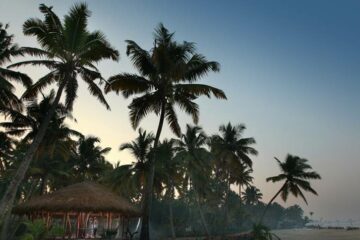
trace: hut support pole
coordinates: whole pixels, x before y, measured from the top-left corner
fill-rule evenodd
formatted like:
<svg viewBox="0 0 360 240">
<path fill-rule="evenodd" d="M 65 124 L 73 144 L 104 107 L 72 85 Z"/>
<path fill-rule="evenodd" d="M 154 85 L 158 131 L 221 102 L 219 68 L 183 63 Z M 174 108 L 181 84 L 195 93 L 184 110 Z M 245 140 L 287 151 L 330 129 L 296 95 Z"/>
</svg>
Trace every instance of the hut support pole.
<svg viewBox="0 0 360 240">
<path fill-rule="evenodd" d="M 106 213 L 107 225 L 107 229 L 109 229 L 109 213 Z"/>
<path fill-rule="evenodd" d="M 112 213 L 109 213 L 109 228 L 112 229 Z"/>
<path fill-rule="evenodd" d="M 80 231 L 80 225 L 81 217 L 81 213 L 78 213 L 77 216 L 77 225 L 76 234 L 76 238 L 77 238 L 81 237 L 79 236 L 80 234 L 79 235 Z"/>
<path fill-rule="evenodd" d="M 125 228 L 125 224 L 124 217 L 121 218 L 122 232 L 122 237 L 125 238 L 126 236 Z"/>
</svg>

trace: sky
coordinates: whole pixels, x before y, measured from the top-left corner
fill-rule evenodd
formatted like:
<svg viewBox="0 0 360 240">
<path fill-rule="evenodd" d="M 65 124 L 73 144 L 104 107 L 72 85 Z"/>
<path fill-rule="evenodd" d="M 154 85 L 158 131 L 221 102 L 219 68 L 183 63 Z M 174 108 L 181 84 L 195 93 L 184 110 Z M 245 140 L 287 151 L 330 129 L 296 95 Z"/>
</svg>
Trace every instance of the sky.
<svg viewBox="0 0 360 240">
<path fill-rule="evenodd" d="M 92 13 L 89 23 L 89 30 L 101 29 L 113 46 L 119 50 L 121 57 L 119 62 L 104 61 L 98 65 L 104 78 L 122 72 L 135 72 L 126 54 L 126 39 L 134 40 L 145 49 L 150 49 L 153 43 L 153 30 L 161 21 L 170 31 L 175 32 L 175 40 L 196 42 L 198 51 L 211 60 L 217 60 L 221 65 L 220 73 L 210 74 L 200 81 L 223 89 L 228 97 L 227 101 L 203 98 L 196 101 L 200 106 L 200 124 L 208 134 L 216 133 L 220 124 L 230 122 L 234 124 L 243 123 L 247 126 L 244 137 L 254 137 L 259 155 L 253 158 L 255 185 L 263 192 L 265 201 L 269 200 L 279 188 L 279 184 L 266 183 L 265 178 L 280 173 L 274 157 L 282 159 L 289 153 L 308 159 L 315 170 L 319 172 L 323 179 L 312 183 L 320 196 L 307 195 L 308 207 L 299 199 L 290 198 L 287 203 L 279 202 L 286 206 L 297 203 L 303 207 L 307 215 L 313 210 L 315 219 L 325 218 L 335 220 L 360 219 L 360 193 L 359 189 L 360 177 L 360 80 L 360 1 L 343 1 L 277 1 L 244 0 L 238 1 L 168 1 L 164 0 L 154 1 L 97 1 L 86 1 Z M 111 108 L 110 112 L 87 92 L 86 86 L 81 84 L 73 111 L 78 123 L 72 122 L 68 124 L 87 135 L 100 136 L 102 147 L 110 146 L 112 150 L 107 157 L 112 162 L 131 163 L 134 159 L 126 152 L 118 152 L 119 145 L 136 137 L 137 133 L 131 128 L 127 107 L 130 101 L 111 93 L 106 96 Z M 22 35 L 22 23 L 30 17 L 41 17 L 37 6 L 43 2 L 51 6 L 59 16 L 63 16 L 76 1 L 56 1 L 0 0 L 0 22 L 10 23 L 9 31 L 15 34 L 15 40 L 22 46 L 37 46 L 35 39 Z M 155 131 L 157 126 L 157 116 L 151 116 L 141 123 L 141 127 L 149 131 Z M 36 80 L 45 73 L 46 69 L 24 68 L 23 70 Z M 180 123 L 183 129 L 192 119 L 184 114 L 179 114 Z M 162 136 L 169 138 L 174 136 L 166 126 Z"/>
</svg>

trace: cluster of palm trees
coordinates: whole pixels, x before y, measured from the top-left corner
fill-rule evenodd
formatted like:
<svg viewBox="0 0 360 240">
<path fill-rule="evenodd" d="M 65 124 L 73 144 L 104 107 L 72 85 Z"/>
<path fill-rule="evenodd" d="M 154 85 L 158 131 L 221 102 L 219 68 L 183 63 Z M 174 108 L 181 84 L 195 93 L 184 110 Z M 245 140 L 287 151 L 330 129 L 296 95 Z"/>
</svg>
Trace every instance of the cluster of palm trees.
<svg viewBox="0 0 360 240">
<path fill-rule="evenodd" d="M 136 160 L 133 164 L 117 166 L 111 173 L 104 177 L 104 181 L 112 184 L 113 188 L 119 191 L 126 191 L 121 193 L 126 195 L 134 200 L 139 199 L 139 194 L 142 195 L 146 194 L 146 188 L 151 166 L 151 158 L 156 155 L 155 168 L 153 187 L 153 191 L 158 199 L 166 199 L 169 203 L 176 197 L 191 196 L 197 206 L 202 224 L 206 233 L 210 235 L 202 209 L 203 204 L 207 204 L 208 196 L 216 193 L 222 193 L 219 197 L 218 202 L 223 205 L 227 202 L 227 198 L 231 191 L 230 184 L 238 184 L 250 186 L 252 179 L 249 165 L 253 165 L 249 155 L 257 152 L 250 146 L 256 142 L 251 138 L 243 138 L 242 133 L 244 129 L 244 125 L 234 126 L 230 123 L 220 126 L 220 133 L 209 137 L 204 132 L 201 127 L 188 125 L 187 124 L 185 133 L 178 138 L 160 141 L 157 148 L 151 148 L 155 139 L 154 135 L 140 129 L 138 137 L 134 141 L 120 145 L 120 150 L 128 150 L 132 153 Z M 214 182 L 221 184 L 226 187 L 220 190 L 215 188 L 209 183 Z M 253 197 L 246 193 L 244 199 L 250 199 Z M 248 166 L 242 163 L 242 159 L 246 159 Z M 230 161 L 225 164 L 222 163 L 225 161 Z M 171 205 L 169 214 L 171 215 Z M 233 171 L 238 169 L 240 172 Z M 171 226 L 173 230 L 175 226 Z"/>
<path fill-rule="evenodd" d="M 252 157 L 257 155 L 254 138 L 243 137 L 244 125 L 225 124 L 220 126 L 218 134 L 207 136 L 197 124 L 199 120 L 199 105 L 194 101 L 201 96 L 226 99 L 225 93 L 220 89 L 197 82 L 209 73 L 221 70 L 219 63 L 207 59 L 196 51 L 195 44 L 190 42 L 176 42 L 173 34 L 161 24 L 155 29 L 153 48 L 145 50 L 134 41 L 127 40 L 127 54 L 139 74 L 121 73 L 104 80 L 96 64 L 103 60 L 119 60 L 119 53 L 109 42 L 101 31 L 88 30 L 88 19 L 91 14 L 86 4 L 81 3 L 74 5 L 61 21 L 51 7 L 41 4 L 39 9 L 44 18 L 30 18 L 23 24 L 23 34 L 37 38 L 38 47 L 18 47 L 13 41 L 13 36 L 8 34 L 6 25 L 0 25 L 0 113 L 3 120 L 0 124 L 0 176 L 1 184 L 0 219 L 8 217 L 14 202 L 22 201 L 36 194 L 44 194 L 67 184 L 88 179 L 103 182 L 135 202 L 140 202 L 143 209 L 141 239 L 150 239 L 149 226 L 153 195 L 169 202 L 169 214 L 172 215 L 171 201 L 175 198 L 189 196 L 197 205 L 202 224 L 207 234 L 211 234 L 202 211 L 202 205 L 213 196 L 217 196 L 224 210 L 225 221 L 229 210 L 228 203 L 232 185 L 238 185 L 240 199 L 247 204 L 257 204 L 262 196 L 258 189 L 252 186 Z M 87 137 L 66 125 L 65 120 L 73 120 L 72 111 L 80 79 L 85 82 L 91 95 L 95 96 L 106 108 L 110 109 L 103 92 L 121 93 L 125 98 L 133 98 L 129 106 L 132 128 L 137 129 L 148 114 L 155 113 L 159 118 L 155 134 L 139 129 L 139 135 L 134 141 L 120 145 L 120 151 L 129 150 L 137 160 L 133 164 L 112 166 L 104 156 L 111 148 L 100 148 L 98 137 Z M 283 174 L 267 179 L 274 182 L 284 180 L 284 185 L 269 204 L 280 194 L 285 201 L 290 192 L 306 200 L 301 189 L 315 193 L 307 180 L 321 178 L 317 173 L 308 171 L 311 167 L 301 158 L 289 155 L 284 163 L 279 161 Z M 46 74 L 35 81 L 15 69 L 27 65 L 49 69 Z M 183 134 L 176 113 L 177 108 L 190 115 L 195 125 L 187 125 L 186 130 Z M 166 123 L 177 138 L 161 141 L 161 132 Z M 21 83 L 26 89 L 19 99 L 16 94 L 14 82 Z M 24 56 L 26 60 L 14 63 L 12 58 Z M 105 82 L 104 92 L 100 87 L 100 82 Z M 172 235 L 176 235 L 173 222 Z M 243 194 L 243 187 L 247 187 Z"/>
</svg>

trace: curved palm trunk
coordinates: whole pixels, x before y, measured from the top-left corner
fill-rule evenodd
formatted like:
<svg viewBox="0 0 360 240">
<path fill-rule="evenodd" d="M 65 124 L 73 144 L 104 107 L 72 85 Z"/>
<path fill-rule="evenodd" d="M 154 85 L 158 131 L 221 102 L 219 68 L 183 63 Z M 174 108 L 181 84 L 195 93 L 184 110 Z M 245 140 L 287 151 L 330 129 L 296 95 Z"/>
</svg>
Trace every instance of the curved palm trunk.
<svg viewBox="0 0 360 240">
<path fill-rule="evenodd" d="M 38 132 L 29 148 L 26 153 L 23 160 L 12 179 L 4 195 L 1 200 L 0 205 L 0 219 L 4 217 L 8 211 L 12 210 L 14 200 L 20 184 L 23 180 L 32 160 L 34 155 L 45 135 L 48 126 L 50 122 L 51 118 L 54 114 L 57 106 L 60 100 L 63 90 L 65 86 L 65 82 L 62 82 L 58 89 L 56 96 L 52 105 L 48 112 L 48 113 L 40 127 Z"/>
<path fill-rule="evenodd" d="M 154 181 L 155 169 L 156 148 L 157 148 L 161 133 L 165 117 L 165 102 L 164 102 L 161 109 L 160 118 L 154 143 L 153 149 L 155 150 L 152 155 L 149 160 L 150 166 L 150 170 L 146 184 L 143 209 L 142 223 L 140 235 L 140 240 L 149 240 L 150 238 L 149 226 L 150 222 L 150 217 L 152 201 L 153 193 L 153 185 Z"/>
<path fill-rule="evenodd" d="M 261 224 L 265 215 L 268 210 L 270 206 L 273 202 L 283 190 L 287 182 L 285 182 L 285 183 L 275 195 L 268 203 L 262 215 L 261 216 L 260 221 L 259 219 L 259 224 Z"/>
</svg>

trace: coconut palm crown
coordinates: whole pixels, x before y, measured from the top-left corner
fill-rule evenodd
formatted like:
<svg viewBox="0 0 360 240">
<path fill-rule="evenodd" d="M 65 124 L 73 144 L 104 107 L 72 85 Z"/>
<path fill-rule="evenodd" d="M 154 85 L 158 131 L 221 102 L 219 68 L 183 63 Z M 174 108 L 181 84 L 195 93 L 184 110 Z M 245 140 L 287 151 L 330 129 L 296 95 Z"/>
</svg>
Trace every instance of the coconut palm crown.
<svg viewBox="0 0 360 240">
<path fill-rule="evenodd" d="M 36 97 L 39 92 L 51 84 L 57 83 L 60 89 L 65 91 L 66 96 L 65 101 L 66 107 L 71 110 L 74 102 L 77 96 L 78 82 L 79 77 L 87 83 L 90 93 L 98 98 L 100 102 L 109 108 L 101 90 L 93 80 L 102 80 L 101 75 L 95 65 L 100 61 L 106 59 L 118 60 L 119 55 L 118 51 L 112 48 L 102 32 L 98 31 L 94 31 L 90 32 L 87 28 L 89 18 L 91 14 L 86 4 L 80 3 L 73 6 L 65 17 L 63 23 L 59 18 L 52 10 L 52 7 L 49 7 L 44 4 L 40 4 L 39 10 L 44 16 L 43 20 L 36 18 L 31 18 L 26 21 L 23 26 L 24 35 L 36 37 L 41 48 L 23 48 L 23 52 L 31 56 L 39 57 L 42 59 L 23 61 L 10 65 L 11 68 L 27 65 L 40 66 L 45 66 L 51 71 L 41 78 L 24 93 L 23 98 L 30 99 Z"/>
<path fill-rule="evenodd" d="M 246 204 L 256 204 L 261 200 L 263 195 L 260 191 L 259 189 L 254 186 L 250 186 L 246 188 L 245 192 L 243 192 L 242 200 L 245 201 Z"/>
<path fill-rule="evenodd" d="M 282 173 L 276 176 L 270 177 L 266 179 L 266 181 L 277 182 L 281 181 L 285 181 L 283 185 L 278 193 L 275 197 L 279 194 L 281 194 L 281 198 L 286 201 L 290 193 L 294 195 L 295 197 L 300 196 L 305 202 L 307 205 L 307 200 L 304 195 L 303 190 L 317 195 L 317 193 L 312 187 L 309 180 L 320 179 L 322 178 L 316 171 L 311 171 L 312 167 L 308 164 L 308 160 L 295 156 L 288 154 L 284 162 L 282 162 L 276 158 L 275 159 L 278 163 L 279 166 Z"/>
<path fill-rule="evenodd" d="M 197 123 L 199 118 L 199 106 L 193 101 L 203 95 L 209 97 L 213 94 L 217 98 L 226 99 L 225 93 L 221 90 L 205 84 L 194 84 L 197 80 L 212 71 L 218 72 L 220 68 L 219 63 L 212 61 L 208 61 L 203 55 L 196 53 L 195 44 L 190 42 L 177 43 L 174 39 L 174 33 L 170 33 L 161 23 L 155 30 L 154 48 L 149 51 L 144 50 L 135 42 L 131 40 L 127 40 L 127 54 L 132 61 L 139 74 L 122 73 L 109 78 L 105 91 L 107 92 L 114 91 L 117 93 L 121 92 L 125 98 L 136 95 L 129 106 L 131 123 L 134 128 L 137 128 L 140 122 L 148 113 L 153 112 L 166 118 L 172 131 L 179 137 L 181 132 L 174 106 L 176 105 L 192 116 L 194 122 Z"/>
</svg>

